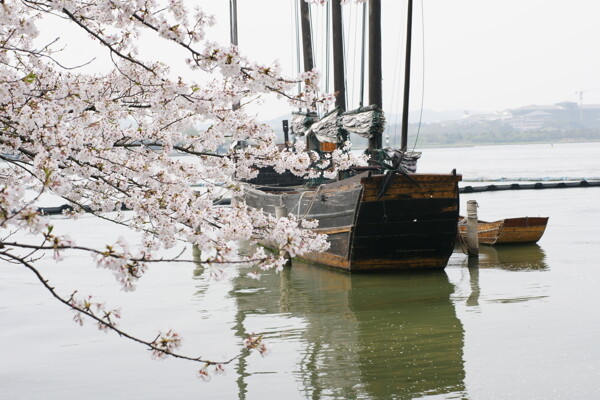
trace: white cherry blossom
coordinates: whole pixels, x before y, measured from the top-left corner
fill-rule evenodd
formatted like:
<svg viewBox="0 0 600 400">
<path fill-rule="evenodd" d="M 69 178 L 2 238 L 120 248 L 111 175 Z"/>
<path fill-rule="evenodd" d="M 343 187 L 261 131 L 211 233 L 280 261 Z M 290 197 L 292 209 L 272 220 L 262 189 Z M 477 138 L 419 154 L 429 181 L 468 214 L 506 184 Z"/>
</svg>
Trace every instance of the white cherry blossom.
<svg viewBox="0 0 600 400">
<path fill-rule="evenodd" d="M 278 63 L 260 64 L 248 60 L 236 46 L 224 46 L 206 41 L 206 32 L 215 21 L 204 9 L 189 10 L 183 0 L 114 0 L 90 2 L 81 0 L 0 0 L 0 227 L 0 260 L 20 263 L 37 274 L 44 286 L 53 291 L 37 270 L 41 251 L 52 251 L 57 262 L 69 251 L 87 251 L 93 255 L 95 264 L 112 272 L 125 290 L 132 290 L 152 263 L 159 261 L 160 251 L 184 242 L 199 247 L 202 263 L 208 265 L 250 265 L 257 271 L 267 268 L 281 269 L 286 260 L 279 254 L 268 254 L 259 250 L 248 256 L 240 252 L 238 243 L 264 237 L 292 256 L 327 248 L 326 238 L 311 231 L 318 223 L 290 218 L 274 219 L 241 204 L 227 208 L 212 206 L 225 190 L 237 192 L 241 189 L 236 180 L 255 177 L 259 166 L 272 165 L 279 173 L 287 170 L 304 177 L 321 173 L 309 170 L 319 159 L 297 143 L 294 151 L 278 151 L 273 130 L 247 113 L 245 105 L 255 102 L 265 93 L 274 93 L 295 108 L 314 109 L 319 104 L 330 105 L 334 96 L 318 93 L 319 74 L 313 70 L 296 77 L 285 76 Z M 81 247 L 75 240 L 53 231 L 49 220 L 38 212 L 40 195 L 50 193 L 57 195 L 74 208 L 64 216 L 74 219 L 86 210 L 96 216 L 142 233 L 142 244 L 136 248 L 122 241 L 99 245 L 94 249 Z M 44 36 L 42 23 L 51 18 L 59 27 L 74 26 L 90 44 L 100 44 L 104 49 L 96 56 L 110 61 L 113 68 L 103 73 L 90 73 L 85 69 L 62 64 L 60 57 L 64 43 Z M 178 49 L 198 77 L 195 81 L 174 76 L 168 65 L 139 50 L 137 44 L 142 34 L 153 34 L 158 45 Z M 116 330 L 115 319 L 121 315 L 88 298 L 64 297 L 52 292 L 77 312 L 76 322 L 92 317 L 101 329 Z M 135 340 L 152 348 L 156 356 L 173 355 L 180 343 L 180 336 L 171 330 L 152 341 Z M 351 157 L 345 149 L 338 149 L 326 161 L 326 177 L 363 160 Z M 241 140 L 253 145 L 218 155 L 217 150 Z M 13 240 L 12 233 L 19 228 L 31 234 L 27 239 Z M 207 126 L 192 136 L 184 134 L 188 127 Z M 250 338 L 247 347 L 263 349 L 261 342 Z M 301 94 L 296 94 L 297 82 L 303 82 Z M 183 158 L 170 156 L 175 152 L 190 156 Z M 201 183 L 202 191 L 192 186 Z"/>
</svg>

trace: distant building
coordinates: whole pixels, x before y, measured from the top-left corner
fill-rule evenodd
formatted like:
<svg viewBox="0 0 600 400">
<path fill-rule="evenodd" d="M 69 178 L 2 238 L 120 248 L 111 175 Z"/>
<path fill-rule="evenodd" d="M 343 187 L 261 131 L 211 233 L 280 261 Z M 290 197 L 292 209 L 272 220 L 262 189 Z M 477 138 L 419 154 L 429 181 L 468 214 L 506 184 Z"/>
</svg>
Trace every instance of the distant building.
<svg viewBox="0 0 600 400">
<path fill-rule="evenodd" d="M 471 114 L 466 110 L 463 115 L 462 122 L 465 123 L 474 123 L 490 121 L 495 121 L 503 119 L 503 112 L 483 113 L 475 114 Z"/>
<path fill-rule="evenodd" d="M 587 128 L 600 128 L 600 105 L 583 105 L 580 110 L 580 119 L 582 124 Z"/>
<path fill-rule="evenodd" d="M 507 119 L 505 121 L 514 128 L 519 131 L 525 131 L 536 130 L 542 128 L 546 122 L 552 120 L 553 114 L 549 112 L 545 111 L 533 111 L 518 116 Z"/>
<path fill-rule="evenodd" d="M 465 113 L 461 123 L 478 123 L 488 121 L 501 121 L 520 131 L 527 131 L 536 130 L 554 125 L 570 126 L 589 129 L 600 128 L 600 105 L 590 105 L 580 106 L 574 102 L 562 102 L 552 105 L 533 105 L 525 106 L 514 109 L 510 109 L 499 112 L 484 114 L 471 114 Z"/>
<path fill-rule="evenodd" d="M 467 116 L 463 117 L 463 121 L 470 123 L 476 122 L 493 121 L 500 120 L 501 118 L 501 113 L 497 112 L 494 113 L 478 114 L 465 115 Z"/>
</svg>

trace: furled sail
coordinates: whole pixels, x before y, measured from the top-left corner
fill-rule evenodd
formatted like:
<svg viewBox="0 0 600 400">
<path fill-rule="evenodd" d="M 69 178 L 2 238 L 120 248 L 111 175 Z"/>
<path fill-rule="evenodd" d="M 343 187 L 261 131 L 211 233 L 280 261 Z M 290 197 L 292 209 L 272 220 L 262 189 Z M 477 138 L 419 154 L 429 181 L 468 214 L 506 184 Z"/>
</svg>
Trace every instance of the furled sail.
<svg viewBox="0 0 600 400">
<path fill-rule="evenodd" d="M 399 163 L 406 171 L 411 173 L 415 173 L 417 169 L 417 161 L 421 156 L 422 152 L 410 151 L 408 150 L 403 152 L 399 152 Z M 394 152 L 398 152 L 397 150 Z"/>
<path fill-rule="evenodd" d="M 370 161 L 373 165 L 378 165 L 388 170 L 398 170 L 411 173 L 415 173 L 417 168 L 417 161 L 421 156 L 421 152 L 409 150 L 403 151 L 398 149 L 388 148 L 383 148 L 371 153 L 372 157 Z"/>
<path fill-rule="evenodd" d="M 303 136 L 307 133 L 310 128 L 318 119 L 316 113 L 306 112 L 292 112 L 291 129 L 291 133 L 297 136 Z"/>
<path fill-rule="evenodd" d="M 375 135 L 381 135 L 385 127 L 385 119 L 383 111 L 379 109 L 375 104 L 370 106 L 360 108 L 341 114 L 340 121 L 342 128 L 348 132 L 356 134 L 369 139 Z"/>
<path fill-rule="evenodd" d="M 341 127 L 339 123 L 338 118 L 341 112 L 340 108 L 336 108 L 331 111 L 323 116 L 320 120 L 312 125 L 309 130 L 309 134 L 314 134 L 320 142 L 337 143 L 339 135 L 341 131 Z"/>
</svg>

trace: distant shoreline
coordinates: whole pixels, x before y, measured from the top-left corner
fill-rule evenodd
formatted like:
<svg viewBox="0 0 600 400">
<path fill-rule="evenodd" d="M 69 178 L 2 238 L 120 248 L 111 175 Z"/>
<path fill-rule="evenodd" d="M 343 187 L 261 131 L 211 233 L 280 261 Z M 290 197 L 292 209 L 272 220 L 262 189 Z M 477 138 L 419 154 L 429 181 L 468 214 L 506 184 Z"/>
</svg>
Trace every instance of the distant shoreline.
<svg viewBox="0 0 600 400">
<path fill-rule="evenodd" d="M 429 143 L 425 145 L 413 147 L 416 149 L 448 148 L 480 147 L 481 146 L 494 146 L 517 145 L 540 144 L 547 144 L 551 145 L 555 144 L 578 143 L 596 143 L 600 142 L 600 138 L 596 140 L 587 140 L 583 141 L 579 140 L 570 140 L 548 141 L 538 141 L 516 142 L 492 142 L 472 143 L 464 142 L 466 143 L 446 144 L 442 143 L 438 144 L 433 143 Z M 365 150 L 368 148 L 366 146 L 362 146 L 358 147 L 352 146 L 352 150 Z M 412 150 L 412 145 L 408 147 Z"/>
</svg>

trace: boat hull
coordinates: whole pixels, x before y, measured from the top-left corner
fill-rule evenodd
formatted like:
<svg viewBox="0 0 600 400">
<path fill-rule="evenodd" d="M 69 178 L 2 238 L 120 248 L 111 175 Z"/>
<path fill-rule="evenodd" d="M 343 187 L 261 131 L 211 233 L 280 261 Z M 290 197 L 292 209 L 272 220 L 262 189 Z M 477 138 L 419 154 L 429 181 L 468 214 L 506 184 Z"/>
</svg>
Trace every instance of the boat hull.
<svg viewBox="0 0 600 400">
<path fill-rule="evenodd" d="M 521 218 L 515 218 L 505 219 L 504 222 L 502 231 L 498 239 L 497 244 L 512 243 L 535 243 L 540 240 L 545 231 L 548 219 L 547 217 L 523 217 Z"/>
<path fill-rule="evenodd" d="M 518 218 L 510 218 L 492 222 L 478 221 L 478 233 L 479 243 L 488 245 L 503 244 L 534 243 L 538 242 L 544 234 L 548 221 L 548 217 L 520 217 Z M 459 225 L 459 232 L 461 236 L 466 237 L 466 225 Z"/>
<path fill-rule="evenodd" d="M 441 174 L 375 175 L 364 174 L 308 190 L 300 190 L 281 193 L 264 188 L 245 187 L 243 199 L 248 205 L 275 216 L 275 206 L 284 205 L 290 213 L 300 217 L 319 220 L 319 226 L 314 232 L 327 234 L 330 247 L 326 252 L 305 254 L 298 257 L 310 262 L 352 272 L 363 272 L 397 270 L 443 269 L 452 253 L 457 233 L 457 223 L 459 212 L 458 183 L 462 177 L 452 174 Z M 273 247 L 272 243 L 264 242 L 266 246 Z"/>
</svg>

